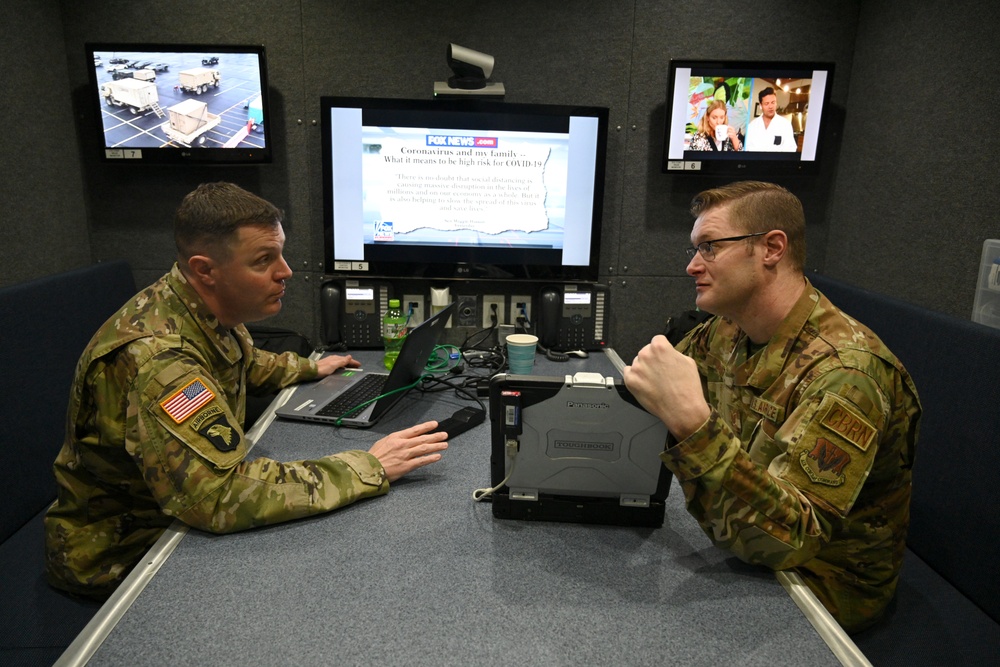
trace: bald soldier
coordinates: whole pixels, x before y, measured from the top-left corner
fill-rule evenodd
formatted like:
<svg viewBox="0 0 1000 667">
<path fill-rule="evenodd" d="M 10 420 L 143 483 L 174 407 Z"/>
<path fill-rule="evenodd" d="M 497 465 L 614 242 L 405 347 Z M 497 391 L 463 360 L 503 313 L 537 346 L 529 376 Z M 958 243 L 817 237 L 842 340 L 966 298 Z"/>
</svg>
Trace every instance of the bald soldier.
<svg viewBox="0 0 1000 667">
<path fill-rule="evenodd" d="M 54 464 L 58 497 L 45 516 L 47 573 L 53 587 L 94 598 L 106 598 L 174 519 L 201 530 L 224 534 L 328 511 L 363 498 L 387 493 L 391 481 L 439 459 L 447 446 L 445 433 L 430 434 L 437 422 L 428 422 L 387 436 L 365 451 L 347 451 L 310 461 L 282 462 L 264 458 L 247 461 L 248 444 L 242 429 L 247 392 L 269 393 L 294 383 L 324 377 L 343 367 L 359 365 L 349 356 L 328 356 L 316 362 L 291 353 L 275 354 L 255 348 L 244 324 L 278 313 L 291 270 L 283 257 L 282 212 L 268 202 L 230 183 L 204 184 L 185 197 L 175 216 L 176 263 L 166 275 L 130 300 L 96 332 L 78 363 L 70 400 L 66 440 Z"/>
<path fill-rule="evenodd" d="M 661 455 L 684 489 L 688 509 L 715 543 L 749 562 L 780 570 L 795 570 L 846 631 L 858 631 L 878 620 L 894 594 L 903 556 L 908 525 L 912 466 L 921 410 L 916 390 L 904 367 L 869 329 L 838 309 L 804 278 L 805 246 L 804 216 L 800 200 L 783 188 L 768 183 L 742 182 L 703 192 L 693 200 L 694 223 L 687 272 L 695 279 L 696 305 L 715 316 L 693 329 L 674 349 L 664 336 L 656 336 L 624 371 L 625 383 L 640 402 L 665 423 L 676 442 Z"/>
</svg>

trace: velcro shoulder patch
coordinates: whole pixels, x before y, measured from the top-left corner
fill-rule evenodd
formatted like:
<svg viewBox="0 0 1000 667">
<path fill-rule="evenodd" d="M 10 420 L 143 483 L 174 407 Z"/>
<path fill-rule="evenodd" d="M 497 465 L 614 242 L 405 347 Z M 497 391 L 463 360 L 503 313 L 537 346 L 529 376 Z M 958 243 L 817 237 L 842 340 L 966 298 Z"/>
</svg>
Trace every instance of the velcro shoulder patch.
<svg viewBox="0 0 1000 667">
<path fill-rule="evenodd" d="M 829 440 L 822 438 L 817 438 L 812 449 L 802 451 L 799 456 L 799 462 L 803 470 L 814 483 L 830 486 L 841 486 L 847 481 L 843 471 L 851 462 L 850 453 Z"/>
<path fill-rule="evenodd" d="M 150 438 L 149 444 L 156 447 L 163 465 L 182 465 L 182 467 L 169 471 L 171 475 L 186 479 L 207 463 L 215 470 L 229 470 L 241 462 L 247 454 L 246 442 L 232 415 L 218 401 L 207 406 L 180 424 L 174 423 L 152 405 L 148 410 L 159 429 L 149 431 L 159 438 Z M 182 453 L 184 449 L 190 449 L 197 457 L 186 456 Z"/>
<path fill-rule="evenodd" d="M 778 476 L 806 492 L 814 499 L 841 516 L 846 516 L 856 500 L 868 476 L 877 451 L 877 430 L 860 411 L 847 400 L 832 393 L 826 393 L 812 418 L 801 425 L 802 429 L 789 449 L 789 463 Z"/>
<path fill-rule="evenodd" d="M 192 427 L 216 448 L 221 452 L 230 452 L 236 450 L 241 442 L 240 431 L 229 424 L 228 417 L 221 409 L 219 414 L 212 414 L 209 409 L 204 415 L 199 415 Z"/>
<path fill-rule="evenodd" d="M 195 378 L 179 390 L 162 401 L 160 405 L 166 414 L 177 424 L 181 424 L 203 406 L 210 402 L 215 396 L 211 389 L 199 378 Z"/>
<path fill-rule="evenodd" d="M 828 393 L 824 397 L 816 417 L 817 421 L 824 427 L 836 434 L 862 451 L 867 451 L 876 434 L 877 430 L 861 412 L 849 402 L 834 394 Z"/>
</svg>

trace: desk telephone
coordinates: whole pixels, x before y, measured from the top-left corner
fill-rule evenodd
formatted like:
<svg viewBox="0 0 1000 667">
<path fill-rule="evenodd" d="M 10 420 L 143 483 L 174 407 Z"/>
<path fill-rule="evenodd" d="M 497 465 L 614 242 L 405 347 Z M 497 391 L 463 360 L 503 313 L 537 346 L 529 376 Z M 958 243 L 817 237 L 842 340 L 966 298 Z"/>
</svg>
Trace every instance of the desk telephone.
<svg viewBox="0 0 1000 667">
<path fill-rule="evenodd" d="M 539 345 L 547 351 L 556 352 L 599 350 L 605 347 L 606 322 L 610 293 L 605 285 L 566 285 L 546 287 L 541 291 L 537 319 L 537 334 L 539 338 Z"/>
<path fill-rule="evenodd" d="M 388 308 L 390 286 L 387 282 L 348 280 L 341 285 L 335 282 L 328 282 L 321 287 L 322 336 L 324 345 L 345 344 L 349 349 L 378 348 L 383 346 L 381 331 L 381 320 Z"/>
<path fill-rule="evenodd" d="M 546 287 L 541 291 L 536 326 L 540 346 L 551 352 L 586 351 L 601 350 L 605 346 L 606 324 L 610 293 L 606 286 L 591 284 L 587 285 L 563 285 Z M 344 345 L 349 349 L 382 348 L 381 321 L 387 309 L 391 286 L 388 282 L 371 280 L 328 281 L 321 288 L 322 341 L 325 346 Z"/>
</svg>

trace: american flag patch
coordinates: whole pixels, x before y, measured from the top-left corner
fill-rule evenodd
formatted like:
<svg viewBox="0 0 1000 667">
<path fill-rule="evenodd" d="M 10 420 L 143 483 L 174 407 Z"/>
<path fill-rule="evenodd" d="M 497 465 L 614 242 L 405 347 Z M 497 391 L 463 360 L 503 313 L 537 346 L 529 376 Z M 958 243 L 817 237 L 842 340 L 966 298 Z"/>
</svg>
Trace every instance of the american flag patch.
<svg viewBox="0 0 1000 667">
<path fill-rule="evenodd" d="M 214 393 L 199 379 L 195 379 L 173 395 L 159 404 L 164 410 L 176 423 L 180 424 L 199 408 L 214 398 Z"/>
</svg>

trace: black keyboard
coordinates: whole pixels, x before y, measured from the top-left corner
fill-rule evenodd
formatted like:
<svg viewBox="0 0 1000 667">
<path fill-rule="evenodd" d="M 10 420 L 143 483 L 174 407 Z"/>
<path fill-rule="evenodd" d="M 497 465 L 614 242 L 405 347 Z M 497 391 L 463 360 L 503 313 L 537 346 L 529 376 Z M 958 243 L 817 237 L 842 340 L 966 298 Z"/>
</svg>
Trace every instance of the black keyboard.
<svg viewBox="0 0 1000 667">
<path fill-rule="evenodd" d="M 316 413 L 324 416 L 339 417 L 349 413 L 348 417 L 354 416 L 352 409 L 380 395 L 388 376 L 384 374 L 369 374 L 362 377 L 357 383 L 321 409 Z M 355 412 L 361 412 L 360 408 Z"/>
</svg>

